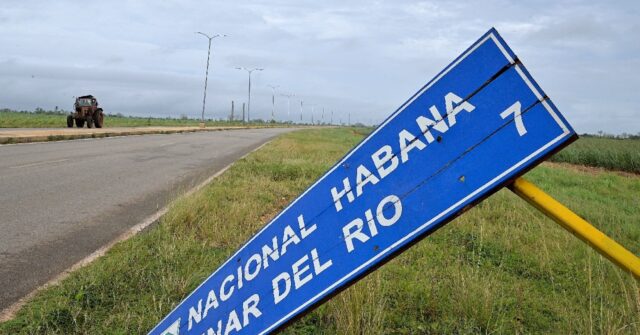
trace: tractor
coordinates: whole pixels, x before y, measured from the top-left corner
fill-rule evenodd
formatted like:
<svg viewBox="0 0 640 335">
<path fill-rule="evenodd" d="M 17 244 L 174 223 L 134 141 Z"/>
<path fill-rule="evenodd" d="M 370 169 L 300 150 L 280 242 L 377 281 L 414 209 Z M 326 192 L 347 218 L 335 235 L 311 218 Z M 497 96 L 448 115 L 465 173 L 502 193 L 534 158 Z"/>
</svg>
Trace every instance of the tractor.
<svg viewBox="0 0 640 335">
<path fill-rule="evenodd" d="M 87 128 L 91 128 L 94 126 L 97 128 L 102 128 L 104 118 L 103 109 L 98 107 L 97 99 L 91 95 L 84 96 L 81 96 L 76 98 L 74 106 L 74 110 L 67 118 L 67 127 L 72 128 L 74 124 L 79 128 L 83 128 L 86 122 Z"/>
</svg>

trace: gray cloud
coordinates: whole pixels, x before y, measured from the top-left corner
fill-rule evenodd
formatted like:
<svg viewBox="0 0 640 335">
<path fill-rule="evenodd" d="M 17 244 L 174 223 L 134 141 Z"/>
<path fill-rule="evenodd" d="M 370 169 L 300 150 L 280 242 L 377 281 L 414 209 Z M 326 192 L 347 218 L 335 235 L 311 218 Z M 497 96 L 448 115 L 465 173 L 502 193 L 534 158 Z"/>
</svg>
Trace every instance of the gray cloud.
<svg viewBox="0 0 640 335">
<path fill-rule="evenodd" d="M 515 3 L 501 0 L 459 3 L 428 1 L 261 1 L 211 2 L 181 1 L 143 2 L 120 0 L 79 4 L 72 1 L 41 2 L 7 0 L 0 5 L 0 108 L 32 109 L 36 107 L 71 106 L 71 96 L 89 93 L 97 95 L 108 112 L 158 116 L 199 115 L 206 58 L 206 40 L 193 32 L 225 33 L 231 36 L 214 40 L 207 109 L 207 116 L 219 118 L 228 115 L 232 99 L 239 107 L 246 99 L 246 73 L 233 69 L 238 66 L 264 67 L 265 71 L 254 76 L 252 113 L 255 117 L 270 118 L 270 84 L 280 85 L 279 92 L 294 92 L 290 118 L 299 119 L 300 98 L 308 105 L 316 104 L 316 119 L 323 105 L 327 114 L 334 109 L 335 119 L 346 118 L 350 112 L 354 121 L 377 124 L 489 28 L 495 26 L 524 62 L 537 80 L 579 132 L 605 131 L 615 133 L 640 131 L 640 116 L 635 106 L 640 102 L 634 90 L 640 85 L 638 73 L 640 44 L 640 5 L 633 1 L 606 3 L 583 1 L 525 1 Z M 276 105 L 280 116 L 286 118 L 287 100 L 279 96 Z"/>
</svg>

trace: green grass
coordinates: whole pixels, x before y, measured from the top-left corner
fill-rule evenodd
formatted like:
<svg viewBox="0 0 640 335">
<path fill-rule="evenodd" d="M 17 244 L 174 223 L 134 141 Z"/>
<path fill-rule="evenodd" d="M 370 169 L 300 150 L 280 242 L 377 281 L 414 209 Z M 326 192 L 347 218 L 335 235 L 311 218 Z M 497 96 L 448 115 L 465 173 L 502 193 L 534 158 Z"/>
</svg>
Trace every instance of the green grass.
<svg viewBox="0 0 640 335">
<path fill-rule="evenodd" d="M 48 112 L 35 113 L 27 112 L 20 112 L 5 110 L 0 110 L 0 128 L 55 128 L 66 127 L 66 122 L 67 114 Z M 171 118 L 154 118 L 132 117 L 113 115 L 105 115 L 104 122 L 104 127 L 134 127 L 157 126 L 198 126 L 200 121 L 195 119 Z M 206 126 L 219 126 L 244 125 L 239 121 L 230 122 L 228 121 L 218 121 L 206 120 Z M 267 123 L 259 122 L 257 124 L 265 125 Z"/>
<path fill-rule="evenodd" d="M 552 157 L 550 161 L 569 163 L 603 168 L 611 170 L 617 170 L 640 174 L 640 139 L 624 139 L 591 137 L 581 137 L 580 139 L 562 151 Z"/>
<path fill-rule="evenodd" d="M 502 190 L 441 229 L 285 330 L 287 334 L 545 333 L 640 333 L 640 284 L 507 190 Z M 74 273 L 60 284 L 40 293 L 20 311 L 16 319 L 0 325 L 1 334 L 144 334 L 229 256 L 249 237 L 300 193 L 364 136 L 366 130 L 341 128 L 303 131 L 287 134 L 240 161 L 209 185 L 193 195 L 178 200 L 158 226 L 114 247 L 105 257 Z M 587 174 L 564 168 L 538 167 L 526 176 L 635 253 L 640 254 L 640 211 L 640 178 L 623 177 L 612 173 Z"/>
</svg>

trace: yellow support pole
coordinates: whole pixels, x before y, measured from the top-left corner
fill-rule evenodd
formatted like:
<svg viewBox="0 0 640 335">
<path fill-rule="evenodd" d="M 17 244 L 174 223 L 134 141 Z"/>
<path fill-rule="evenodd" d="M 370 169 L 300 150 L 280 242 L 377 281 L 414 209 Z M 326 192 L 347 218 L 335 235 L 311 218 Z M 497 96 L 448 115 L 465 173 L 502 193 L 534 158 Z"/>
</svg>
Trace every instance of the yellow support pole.
<svg viewBox="0 0 640 335">
<path fill-rule="evenodd" d="M 640 259 L 632 253 L 597 229 L 566 207 L 537 187 L 533 184 L 523 178 L 517 178 L 509 188 L 515 193 L 559 224 L 564 228 L 588 244 L 593 248 L 624 270 L 633 274 L 636 279 L 640 280 Z"/>
</svg>

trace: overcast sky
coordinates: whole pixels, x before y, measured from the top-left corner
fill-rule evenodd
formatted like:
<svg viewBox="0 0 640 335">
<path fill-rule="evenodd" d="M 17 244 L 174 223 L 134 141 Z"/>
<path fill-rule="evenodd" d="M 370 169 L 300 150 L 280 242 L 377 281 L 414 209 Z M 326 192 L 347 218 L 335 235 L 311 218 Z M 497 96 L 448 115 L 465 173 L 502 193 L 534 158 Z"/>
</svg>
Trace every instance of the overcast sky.
<svg viewBox="0 0 640 335">
<path fill-rule="evenodd" d="M 300 119 L 300 99 L 304 99 L 304 118 L 308 121 L 313 104 L 317 120 L 324 106 L 327 123 L 333 109 L 335 122 L 346 122 L 349 111 L 352 122 L 379 123 L 492 26 L 497 28 L 542 87 L 579 133 L 602 130 L 611 133 L 640 132 L 640 11 L 640 1 L 484 1 L 480 2 L 376 1 L 145 1 L 58 1 L 3 0 L 0 4 L 0 108 L 27 109 L 60 107 L 69 110 L 76 95 L 95 94 L 106 112 L 138 115 L 199 117 L 201 111 L 207 41 L 195 31 L 230 35 L 213 41 L 206 118 L 228 117 L 232 99 L 238 108 L 247 99 L 247 74 L 234 68 L 240 66 L 265 68 L 263 72 L 253 74 L 252 117 L 269 119 L 271 112 L 271 85 L 279 85 L 276 100 L 276 118 L 287 119 L 287 98 L 278 95 L 292 92 L 290 119 Z"/>
</svg>

